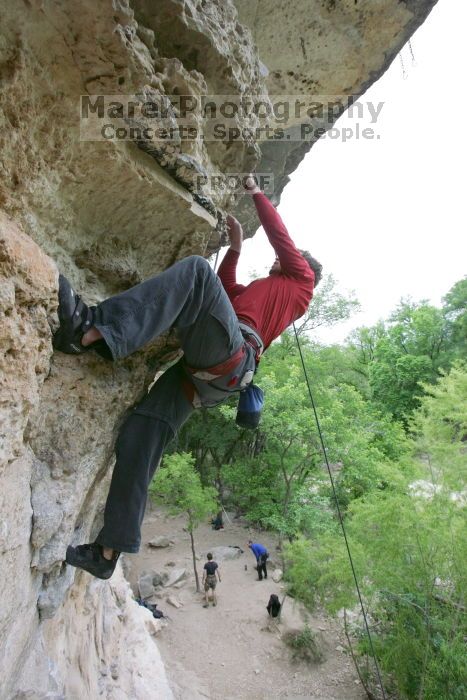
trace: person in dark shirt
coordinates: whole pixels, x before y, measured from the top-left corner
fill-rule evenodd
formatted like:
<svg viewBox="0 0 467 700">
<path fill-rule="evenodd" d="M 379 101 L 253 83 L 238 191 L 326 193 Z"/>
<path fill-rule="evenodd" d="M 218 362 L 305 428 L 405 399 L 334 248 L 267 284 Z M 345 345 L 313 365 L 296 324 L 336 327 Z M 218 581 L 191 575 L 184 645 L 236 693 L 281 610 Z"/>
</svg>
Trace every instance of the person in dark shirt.
<svg viewBox="0 0 467 700">
<path fill-rule="evenodd" d="M 266 563 L 269 556 L 267 549 L 263 545 L 259 543 L 254 543 L 249 539 L 248 545 L 254 555 L 256 559 L 257 563 L 256 569 L 258 573 L 258 580 L 262 580 L 263 578 L 267 579 L 267 568 Z"/>
<path fill-rule="evenodd" d="M 216 517 L 212 519 L 212 525 L 214 530 L 219 530 L 224 529 L 223 522 L 222 511 L 219 511 L 216 516 Z"/>
<path fill-rule="evenodd" d="M 274 618 L 278 617 L 281 609 L 281 604 L 277 595 L 275 594 L 271 594 L 268 604 L 266 608 L 268 612 L 269 616 Z"/>
<path fill-rule="evenodd" d="M 206 260 L 199 256 L 187 257 L 163 272 L 93 307 L 87 306 L 63 275 L 59 276 L 59 327 L 53 338 L 54 349 L 70 354 L 80 354 L 91 349 L 110 361 L 125 358 L 170 329 L 177 331 L 184 357 L 162 374 L 139 404 L 135 406 L 121 426 L 116 444 L 116 460 L 104 513 L 104 523 L 94 542 L 67 547 L 66 563 L 81 568 L 102 579 L 109 579 L 115 568 L 120 552 L 137 553 L 141 542 L 141 525 L 147 500 L 148 486 L 166 448 L 195 408 L 216 406 L 236 393 L 242 397 L 237 416 L 243 413 L 243 397 L 256 394 L 252 379 L 262 352 L 294 321 L 305 313 L 321 276 L 321 265 L 305 251 L 296 248 L 279 214 L 251 177 L 246 181 L 246 191 L 252 195 L 259 219 L 276 254 L 276 259 L 267 276 L 244 286 L 236 282 L 236 267 L 242 246 L 243 234 L 241 224 L 232 216 L 227 217 L 230 247 L 216 275 Z M 253 420 L 257 419 L 257 409 L 253 404 Z"/>
<path fill-rule="evenodd" d="M 217 563 L 213 559 L 212 553 L 207 553 L 207 561 L 204 566 L 202 583 L 204 584 L 205 600 L 203 607 L 209 607 L 209 591 L 212 590 L 212 602 L 213 606 L 217 605 L 216 591 L 217 579 L 221 582 L 220 571 Z"/>
</svg>

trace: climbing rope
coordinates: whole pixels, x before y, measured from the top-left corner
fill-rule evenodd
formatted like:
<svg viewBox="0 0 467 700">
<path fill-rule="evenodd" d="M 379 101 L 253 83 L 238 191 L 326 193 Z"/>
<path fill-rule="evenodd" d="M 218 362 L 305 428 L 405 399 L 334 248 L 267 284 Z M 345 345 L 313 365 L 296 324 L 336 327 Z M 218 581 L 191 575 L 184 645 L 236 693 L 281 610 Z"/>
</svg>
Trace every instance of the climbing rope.
<svg viewBox="0 0 467 700">
<path fill-rule="evenodd" d="M 405 81 L 408 77 L 408 72 L 406 68 L 402 52 L 402 49 L 399 53 L 399 57 L 401 65 L 402 71 L 402 76 Z M 412 45 L 410 38 L 407 43 L 411 58 L 411 64 L 413 68 L 417 66 L 415 57 Z"/>
<path fill-rule="evenodd" d="M 216 255 L 213 267 L 214 272 L 217 272 L 217 268 L 219 253 L 220 252 L 218 248 Z"/>
<path fill-rule="evenodd" d="M 321 446 L 325 460 L 330 480 L 335 501 L 340 524 L 343 534 L 348 556 L 359 601 L 363 616 L 366 632 L 368 638 L 371 651 L 375 664 L 378 679 L 382 694 L 383 700 L 387 700 L 381 676 L 379 665 L 376 656 L 371 635 L 356 573 L 339 504 L 336 490 L 329 462 L 318 416 L 315 403 L 313 397 L 309 380 L 297 331 L 294 322 L 293 326 L 298 349 L 307 386 L 311 404 L 319 435 Z"/>
<path fill-rule="evenodd" d="M 411 56 L 412 62 L 412 66 L 415 67 L 417 66 L 416 60 L 414 54 L 414 52 L 412 46 L 411 40 L 409 38 L 408 45 Z"/>
<path fill-rule="evenodd" d="M 378 680 L 381 690 L 383 700 L 387 700 L 382 680 L 379 666 L 375 652 L 371 635 L 365 610 L 349 544 L 338 500 L 335 486 L 328 458 L 315 403 L 313 397 L 309 380 L 295 323 L 293 323 L 294 332 L 305 378 L 310 398 L 312 408 L 317 427 L 321 445 L 329 476 L 335 501 L 340 524 L 343 534 L 348 556 L 358 597 L 364 621 L 366 632 L 376 669 Z M 218 249 L 213 268 L 216 272 L 218 260 L 219 251 Z"/>
<path fill-rule="evenodd" d="M 408 76 L 408 74 L 406 70 L 404 60 L 401 52 L 400 54 L 399 52 L 399 57 L 401 65 L 402 71 L 402 76 L 404 80 L 406 80 Z"/>
</svg>

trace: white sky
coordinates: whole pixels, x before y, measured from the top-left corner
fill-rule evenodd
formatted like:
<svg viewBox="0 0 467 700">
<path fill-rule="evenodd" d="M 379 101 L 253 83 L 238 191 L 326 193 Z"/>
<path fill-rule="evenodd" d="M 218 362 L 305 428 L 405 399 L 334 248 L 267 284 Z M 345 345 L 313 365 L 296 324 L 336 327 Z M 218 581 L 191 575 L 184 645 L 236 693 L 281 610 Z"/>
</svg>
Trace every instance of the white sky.
<svg viewBox="0 0 467 700">
<path fill-rule="evenodd" d="M 465 27 L 467 23 L 467 3 L 462 0 L 440 0 L 411 41 L 416 62 L 413 66 L 408 45 L 402 53 L 407 76 L 404 80 L 400 58 L 396 59 L 383 77 L 364 94 L 361 101 L 385 102 L 375 127 L 380 140 L 332 140 L 325 137 L 316 144 L 293 175 L 283 195 L 279 211 L 298 247 L 309 249 L 337 279 L 341 290 L 354 289 L 364 311 L 349 322 L 314 336 L 324 342 L 341 342 L 352 328 L 373 323 L 388 316 L 402 297 L 411 296 L 414 300 L 427 299 L 438 305 L 442 297 L 467 271 L 467 239 L 465 222 L 467 141 L 467 99 L 465 87 Z M 253 239 L 245 242 L 239 266 L 238 281 L 247 282 L 251 270 L 266 274 L 274 255 L 261 229 Z M 345 115 L 336 123 L 338 127 L 355 127 L 357 121 Z M 372 125 L 366 109 L 361 128 Z"/>
</svg>

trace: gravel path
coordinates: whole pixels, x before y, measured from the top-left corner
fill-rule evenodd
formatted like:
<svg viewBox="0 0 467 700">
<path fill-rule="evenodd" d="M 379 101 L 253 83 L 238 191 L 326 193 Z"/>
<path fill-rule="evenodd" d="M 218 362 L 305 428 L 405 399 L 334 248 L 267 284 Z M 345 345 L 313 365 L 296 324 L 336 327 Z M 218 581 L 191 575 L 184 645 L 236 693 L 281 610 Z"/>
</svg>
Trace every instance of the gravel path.
<svg viewBox="0 0 467 700">
<path fill-rule="evenodd" d="M 175 697 L 179 700 L 206 698 L 213 700 L 233 700 L 273 698 L 309 698 L 319 700 L 363 700 L 366 696 L 358 682 L 354 667 L 344 649 L 345 642 L 338 624 L 324 615 L 309 616 L 309 624 L 318 637 L 325 659 L 319 664 L 293 663 L 281 636 L 286 630 L 303 628 L 307 613 L 300 607 L 286 598 L 280 627 L 270 623 L 265 607 L 271 593 L 277 593 L 282 600 L 282 585 L 273 581 L 270 574 L 266 581 L 256 581 L 255 559 L 247 546 L 248 538 L 268 546 L 272 562 L 277 558 L 274 538 L 264 533 L 259 535 L 238 521 L 228 524 L 223 531 L 213 531 L 209 525 L 200 525 L 195 535 L 200 581 L 207 552 L 217 546 L 237 545 L 245 551 L 239 558 L 219 562 L 222 581 L 217 587 L 218 607 L 202 608 L 202 594 L 196 594 L 189 535 L 183 530 L 184 518 L 170 516 L 165 509 L 149 508 L 143 527 L 143 545 L 139 554 L 126 558 L 130 565 L 129 578 L 134 588 L 142 571 L 170 572 L 174 568 L 186 568 L 188 577 L 180 588 L 173 587 L 159 589 L 153 601 L 171 618 L 158 637 L 157 641 Z M 174 541 L 170 547 L 159 549 L 148 548 L 147 542 L 160 534 Z M 180 608 L 173 607 L 165 599 L 173 595 L 181 604 Z"/>
</svg>

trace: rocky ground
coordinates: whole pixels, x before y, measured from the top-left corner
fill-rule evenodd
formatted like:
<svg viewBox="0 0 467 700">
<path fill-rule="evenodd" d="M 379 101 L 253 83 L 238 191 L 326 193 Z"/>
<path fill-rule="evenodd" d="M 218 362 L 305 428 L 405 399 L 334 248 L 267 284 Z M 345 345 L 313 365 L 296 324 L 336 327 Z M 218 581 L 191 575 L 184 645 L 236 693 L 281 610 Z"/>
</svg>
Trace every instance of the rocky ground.
<svg viewBox="0 0 467 700">
<path fill-rule="evenodd" d="M 232 559 L 218 560 L 223 581 L 217 586 L 218 606 L 203 608 L 203 596 L 196 592 L 189 535 L 184 529 L 184 518 L 171 516 L 165 509 L 151 508 L 146 517 L 143 530 L 143 544 L 139 555 L 127 557 L 128 575 L 135 593 L 142 576 L 146 586 L 145 594 L 151 593 L 152 571 L 165 579 L 183 577 L 171 586 L 156 586 L 149 601 L 155 603 L 169 618 L 157 640 L 174 694 L 177 699 L 189 700 L 201 698 L 242 700 L 248 698 L 310 698 L 318 700 L 359 700 L 366 697 L 359 683 L 351 660 L 345 649 L 345 640 L 338 624 L 321 613 L 308 617 L 309 625 L 316 634 L 324 659 L 319 663 L 293 662 L 282 637 L 289 630 L 302 629 L 307 618 L 305 611 L 286 597 L 281 621 L 278 626 L 270 622 L 265 608 L 271 592 L 283 596 L 282 584 L 271 579 L 275 562 L 279 565 L 275 538 L 265 533 L 255 533 L 238 520 L 226 523 L 223 531 L 213 531 L 209 524 L 200 525 L 195 535 L 200 579 L 207 552 L 218 547 L 237 546 L 245 551 Z M 249 538 L 264 543 L 272 554 L 268 580 L 257 581 L 254 558 L 246 545 Z M 152 548 L 147 542 L 164 536 L 171 542 L 167 547 Z"/>
</svg>

